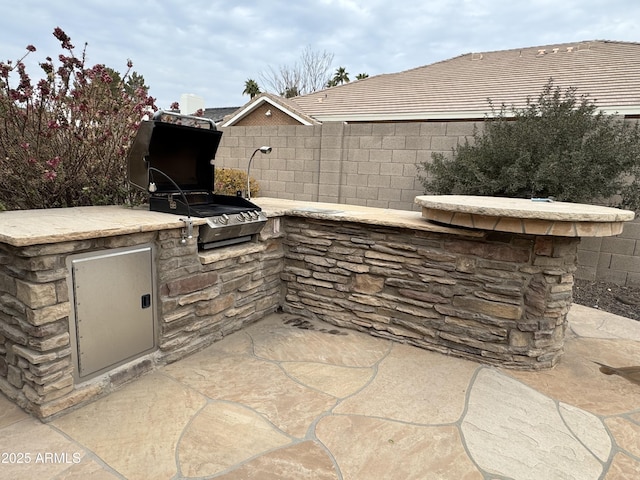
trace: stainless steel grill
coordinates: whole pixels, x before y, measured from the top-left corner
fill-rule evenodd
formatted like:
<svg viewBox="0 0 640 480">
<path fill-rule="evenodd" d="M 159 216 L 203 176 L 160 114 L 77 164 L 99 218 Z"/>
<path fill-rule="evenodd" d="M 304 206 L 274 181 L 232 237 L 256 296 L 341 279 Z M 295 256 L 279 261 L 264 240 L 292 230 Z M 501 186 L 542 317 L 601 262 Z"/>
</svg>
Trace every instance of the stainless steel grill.
<svg viewBox="0 0 640 480">
<path fill-rule="evenodd" d="M 241 196 L 218 195 L 214 193 L 214 159 L 222 134 L 211 120 L 160 111 L 155 114 L 153 119 L 142 123 L 128 155 L 128 179 L 131 184 L 148 192 L 150 210 L 187 216 L 185 221 L 190 229 L 192 216 L 206 218 L 206 224 L 199 227 L 198 244 L 204 249 L 220 247 L 249 240 L 262 229 L 267 219 L 259 207 Z"/>
</svg>

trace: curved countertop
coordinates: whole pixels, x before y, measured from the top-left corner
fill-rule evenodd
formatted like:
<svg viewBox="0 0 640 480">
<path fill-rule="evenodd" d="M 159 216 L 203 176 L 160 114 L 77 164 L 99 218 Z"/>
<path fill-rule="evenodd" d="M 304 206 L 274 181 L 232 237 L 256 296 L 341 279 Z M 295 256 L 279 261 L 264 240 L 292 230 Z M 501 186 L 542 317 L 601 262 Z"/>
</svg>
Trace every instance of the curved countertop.
<svg viewBox="0 0 640 480">
<path fill-rule="evenodd" d="M 617 235 L 622 232 L 624 223 L 635 218 L 634 212 L 615 208 L 586 204 L 550 201 L 546 199 L 528 199 L 497 197 L 454 195 L 417 196 L 415 202 L 422 207 L 422 214 L 425 219 L 447 225 L 495 231 L 541 235 L 579 237 L 597 237 Z"/>
<path fill-rule="evenodd" d="M 426 195 L 416 197 L 416 204 L 425 207 L 448 211 L 507 217 L 570 221 L 613 222 L 633 220 L 635 214 L 631 211 L 597 205 L 550 201 L 543 199 L 536 201 L 528 199 L 499 197 L 454 195 Z"/>
</svg>

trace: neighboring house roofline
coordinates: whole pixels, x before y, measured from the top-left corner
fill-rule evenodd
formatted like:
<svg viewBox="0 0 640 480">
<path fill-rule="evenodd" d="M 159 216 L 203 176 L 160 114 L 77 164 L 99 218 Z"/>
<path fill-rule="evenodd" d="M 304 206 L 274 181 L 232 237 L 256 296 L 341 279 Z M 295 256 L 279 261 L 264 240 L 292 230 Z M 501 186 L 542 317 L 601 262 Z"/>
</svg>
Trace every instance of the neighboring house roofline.
<svg viewBox="0 0 640 480">
<path fill-rule="evenodd" d="M 593 40 L 477 53 L 470 53 L 396 73 L 381 74 L 290 99 L 304 113 L 320 122 L 413 121 L 478 119 L 492 114 L 490 104 L 499 109 L 502 104 L 507 107 L 526 108 L 528 98 L 536 98 L 550 81 L 563 91 L 575 87 L 579 96 L 586 95 L 601 112 L 636 117 L 640 113 L 640 43 L 603 40 Z"/>
<path fill-rule="evenodd" d="M 285 105 L 285 100 L 268 93 L 262 93 L 256 97 L 234 114 L 227 120 L 223 122 L 222 127 L 232 126 L 240 120 L 248 115 L 261 105 L 267 103 L 280 110 L 287 115 L 304 125 L 313 125 L 318 123 L 314 119 L 300 112 L 292 106 Z"/>
<path fill-rule="evenodd" d="M 393 122 L 402 121 L 425 121 L 468 120 L 489 118 L 496 117 L 494 113 L 489 111 L 468 110 L 470 111 L 432 112 L 426 111 L 422 112 L 389 114 L 385 113 L 379 114 L 351 114 L 319 115 L 315 118 L 320 122 L 343 122 L 347 123 L 354 122 L 376 122 L 389 121 Z M 602 108 L 596 108 L 596 112 L 601 112 L 605 114 L 616 114 L 626 116 L 633 116 L 640 115 L 640 107 L 628 106 L 607 106 Z"/>
</svg>

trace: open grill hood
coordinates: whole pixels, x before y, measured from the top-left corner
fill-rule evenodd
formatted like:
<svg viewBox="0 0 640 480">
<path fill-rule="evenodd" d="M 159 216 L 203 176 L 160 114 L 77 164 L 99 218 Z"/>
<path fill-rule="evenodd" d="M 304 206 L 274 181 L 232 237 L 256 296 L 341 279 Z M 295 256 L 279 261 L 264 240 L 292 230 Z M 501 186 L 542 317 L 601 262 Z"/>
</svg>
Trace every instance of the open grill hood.
<svg viewBox="0 0 640 480">
<path fill-rule="evenodd" d="M 214 194 L 214 160 L 222 135 L 213 122 L 208 119 L 160 111 L 149 121 L 142 122 L 129 152 L 127 164 L 127 173 L 130 184 L 150 193 L 149 198 L 150 210 L 169 213 L 207 218 L 207 225 L 200 226 L 198 241 L 202 248 L 211 248 L 246 241 L 261 230 L 266 222 L 266 217 L 258 206 L 241 197 Z"/>
</svg>

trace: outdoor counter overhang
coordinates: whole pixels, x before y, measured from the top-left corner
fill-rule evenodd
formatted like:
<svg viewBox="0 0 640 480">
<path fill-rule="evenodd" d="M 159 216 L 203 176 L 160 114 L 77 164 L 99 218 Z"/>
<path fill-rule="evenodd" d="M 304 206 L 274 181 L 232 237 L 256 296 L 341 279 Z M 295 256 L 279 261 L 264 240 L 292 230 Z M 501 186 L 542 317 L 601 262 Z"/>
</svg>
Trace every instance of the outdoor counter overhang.
<svg viewBox="0 0 640 480">
<path fill-rule="evenodd" d="M 422 217 L 440 224 L 484 230 L 539 235 L 575 237 L 593 237 L 612 236 L 622 233 L 624 222 L 633 220 L 635 216 L 634 212 L 620 209 L 593 205 L 549 201 L 545 199 L 536 199 L 532 200 L 511 198 L 453 195 L 417 196 L 414 202 L 422 207 Z"/>
</svg>

